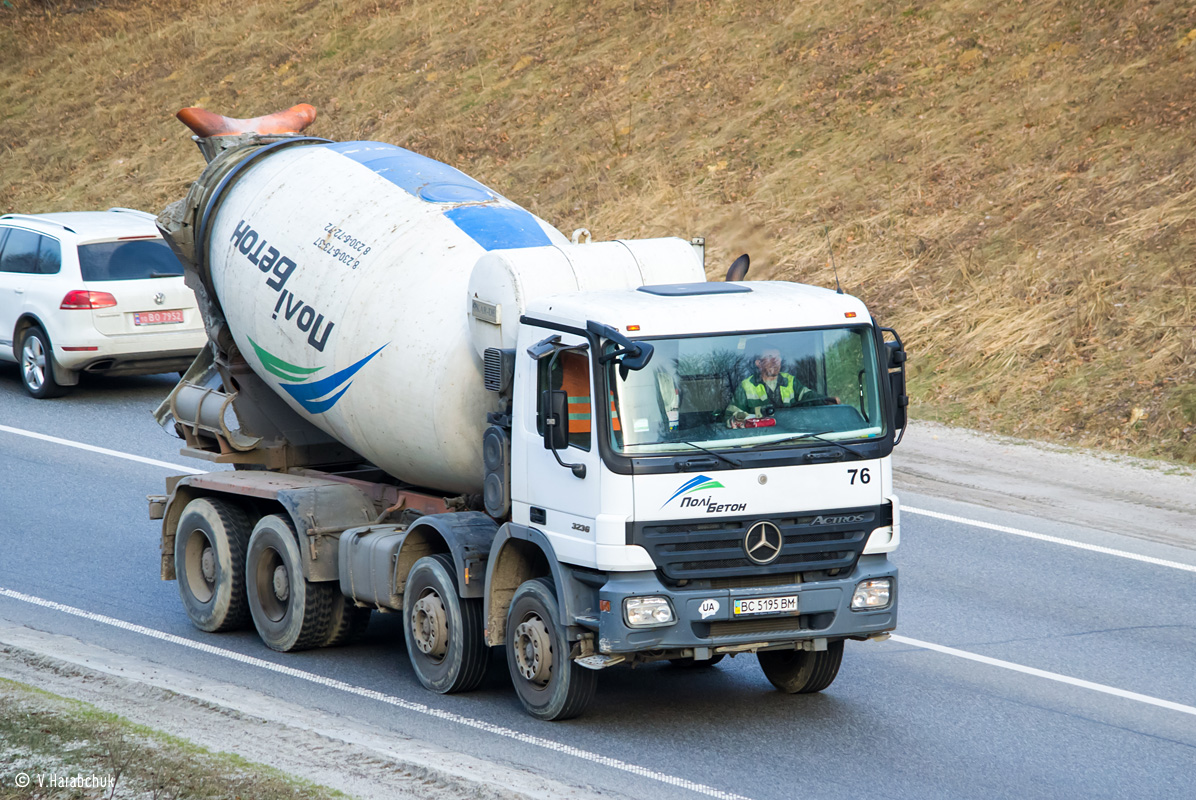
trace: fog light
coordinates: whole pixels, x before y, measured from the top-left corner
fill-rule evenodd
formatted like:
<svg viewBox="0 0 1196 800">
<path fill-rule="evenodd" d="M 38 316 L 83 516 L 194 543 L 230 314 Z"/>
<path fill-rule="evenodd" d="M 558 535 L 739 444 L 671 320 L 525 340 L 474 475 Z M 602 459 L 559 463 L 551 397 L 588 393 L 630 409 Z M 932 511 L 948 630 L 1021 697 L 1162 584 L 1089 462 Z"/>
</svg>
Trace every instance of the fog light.
<svg viewBox="0 0 1196 800">
<path fill-rule="evenodd" d="M 658 596 L 628 598 L 624 599 L 624 609 L 626 622 L 631 627 L 652 627 L 673 624 L 675 620 L 672 608 L 667 598 Z"/>
<path fill-rule="evenodd" d="M 887 578 L 864 581 L 857 585 L 850 605 L 853 610 L 869 610 L 882 609 L 889 606 L 891 599 L 891 590 L 892 580 Z"/>
</svg>

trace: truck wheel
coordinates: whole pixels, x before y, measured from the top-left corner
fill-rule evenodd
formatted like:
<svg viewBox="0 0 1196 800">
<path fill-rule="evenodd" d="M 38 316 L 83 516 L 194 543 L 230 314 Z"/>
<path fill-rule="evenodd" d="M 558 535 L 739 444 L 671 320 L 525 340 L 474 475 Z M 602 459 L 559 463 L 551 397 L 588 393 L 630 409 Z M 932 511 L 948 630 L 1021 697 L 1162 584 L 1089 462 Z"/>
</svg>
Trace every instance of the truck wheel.
<svg viewBox="0 0 1196 800">
<path fill-rule="evenodd" d="M 251 530 L 250 518 L 241 508 L 229 502 L 214 498 L 199 498 L 189 502 L 181 514 L 175 535 L 174 556 L 178 587 L 185 611 L 196 628 L 209 632 L 222 632 L 246 627 L 250 620 L 245 585 L 245 553 Z"/>
<path fill-rule="evenodd" d="M 569 719 L 581 715 L 595 695 L 597 672 L 577 665 L 570 657 L 570 648 L 563 629 L 559 624 L 560 612 L 553 583 L 549 579 L 542 578 L 524 582 L 516 591 L 508 610 L 505 641 L 508 666 L 517 693 L 527 712 L 537 718 L 548 721 Z"/>
<path fill-rule="evenodd" d="M 70 387 L 64 387 L 55 381 L 53 371 L 53 354 L 49 337 L 41 328 L 34 326 L 26 329 L 22 335 L 19 348 L 20 356 L 20 374 L 23 387 L 34 398 L 43 399 L 61 396 L 69 392 Z"/>
<path fill-rule="evenodd" d="M 790 693 L 811 693 L 823 691 L 833 683 L 840 668 L 843 652 L 843 640 L 829 642 L 825 651 L 809 651 L 799 650 L 758 652 L 758 659 L 766 677 L 779 690 Z"/>
<path fill-rule="evenodd" d="M 286 652 L 321 646 L 327 638 L 336 586 L 327 582 L 309 582 L 303 578 L 301 557 L 295 532 L 290 522 L 282 516 L 270 515 L 259 520 L 250 537 L 246 562 L 248 603 L 255 627 L 264 643 L 274 650 Z"/>
<path fill-rule="evenodd" d="M 725 658 L 725 654 L 715 654 L 708 659 L 699 661 L 693 658 L 681 658 L 669 659 L 670 663 L 675 667 L 687 669 L 703 669 L 713 667 Z"/>
<path fill-rule="evenodd" d="M 371 616 L 371 608 L 356 607 L 351 599 L 345 597 L 343 593 L 336 591 L 332 603 L 330 623 L 327 636 L 322 646 L 338 646 L 352 642 L 360 638 L 366 632 Z"/>
<path fill-rule="evenodd" d="M 466 599 L 458 596 L 453 559 L 443 553 L 418 559 L 409 572 L 403 595 L 404 635 L 410 660 L 418 679 L 429 690 L 443 694 L 472 690 L 478 686 L 484 677 L 488 654 L 483 639 L 483 608 L 481 599 Z"/>
</svg>

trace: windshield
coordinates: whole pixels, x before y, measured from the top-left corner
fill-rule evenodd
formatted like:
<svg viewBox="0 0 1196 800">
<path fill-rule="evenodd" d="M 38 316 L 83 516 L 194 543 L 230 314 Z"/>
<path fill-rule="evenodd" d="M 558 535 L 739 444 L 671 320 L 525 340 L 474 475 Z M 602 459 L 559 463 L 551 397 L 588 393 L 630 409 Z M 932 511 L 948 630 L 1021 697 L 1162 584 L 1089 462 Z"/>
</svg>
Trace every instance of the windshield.
<svg viewBox="0 0 1196 800">
<path fill-rule="evenodd" d="M 82 279 L 87 282 L 100 281 L 133 280 L 183 275 L 183 267 L 164 240 L 155 238 L 79 245 L 79 259 Z"/>
<path fill-rule="evenodd" d="M 628 372 L 623 379 L 614 361 L 606 371 L 613 405 L 608 435 L 615 451 L 628 455 L 696 452 L 692 445 L 720 449 L 765 446 L 806 433 L 837 441 L 879 437 L 886 431 L 881 414 L 877 360 L 871 327 L 853 327 L 651 340 L 656 352 L 646 369 Z"/>
</svg>

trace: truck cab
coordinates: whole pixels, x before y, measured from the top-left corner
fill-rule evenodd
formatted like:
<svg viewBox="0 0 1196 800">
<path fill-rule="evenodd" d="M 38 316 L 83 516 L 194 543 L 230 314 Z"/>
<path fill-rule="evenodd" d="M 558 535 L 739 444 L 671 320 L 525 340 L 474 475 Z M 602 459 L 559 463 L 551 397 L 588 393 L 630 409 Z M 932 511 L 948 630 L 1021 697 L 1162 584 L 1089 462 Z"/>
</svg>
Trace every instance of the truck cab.
<svg viewBox="0 0 1196 800">
<path fill-rule="evenodd" d="M 572 640 L 594 639 L 592 666 L 665 658 L 702 665 L 739 652 L 807 652 L 835 663 L 799 689 L 813 692 L 834 678 L 844 639 L 884 638 L 896 625 L 897 569 L 888 556 L 899 544 L 899 503 L 892 490 L 890 454 L 904 421 L 902 352 L 855 297 L 786 282 L 659 284 L 624 290 L 572 293 L 530 302 L 521 318 L 517 347 L 507 356 L 511 367 L 509 525 L 515 536 L 538 541 L 562 564 L 556 582 Z M 491 642 L 498 644 L 501 622 L 492 618 Z"/>
</svg>

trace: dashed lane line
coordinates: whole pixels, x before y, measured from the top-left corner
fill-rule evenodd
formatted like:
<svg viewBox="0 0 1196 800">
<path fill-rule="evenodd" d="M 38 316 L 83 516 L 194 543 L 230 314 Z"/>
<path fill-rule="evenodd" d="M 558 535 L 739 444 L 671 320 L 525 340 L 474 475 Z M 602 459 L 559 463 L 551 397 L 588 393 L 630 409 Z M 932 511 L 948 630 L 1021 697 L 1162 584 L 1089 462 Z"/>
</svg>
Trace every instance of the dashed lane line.
<svg viewBox="0 0 1196 800">
<path fill-rule="evenodd" d="M 1089 544 L 1069 539 L 1034 532 L 1026 530 L 923 509 L 901 506 L 900 512 L 923 516 L 1047 542 L 1164 567 L 1196 573 L 1196 565 L 1162 559 L 1102 546 Z"/>
<path fill-rule="evenodd" d="M 67 614 L 219 657 L 380 702 L 412 712 L 475 729 L 533 746 L 571 756 L 596 764 L 721 800 L 750 800 L 744 796 L 671 775 L 538 736 L 531 735 L 498 725 L 429 706 L 306 671 L 297 669 L 142 626 L 115 618 L 0 587 L 0 596 Z"/>
</svg>

